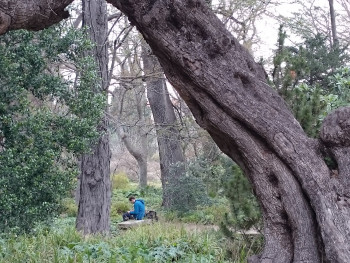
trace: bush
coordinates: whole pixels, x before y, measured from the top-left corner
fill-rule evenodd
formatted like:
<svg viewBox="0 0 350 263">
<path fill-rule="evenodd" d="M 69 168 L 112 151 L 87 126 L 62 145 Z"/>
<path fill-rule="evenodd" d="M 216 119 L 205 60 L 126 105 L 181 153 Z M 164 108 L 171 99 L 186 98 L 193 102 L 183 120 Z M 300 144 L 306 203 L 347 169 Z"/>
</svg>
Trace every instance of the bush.
<svg viewBox="0 0 350 263">
<path fill-rule="evenodd" d="M 197 208 L 197 206 L 202 206 L 210 204 L 211 202 L 208 196 L 206 187 L 200 178 L 198 178 L 191 176 L 183 176 L 179 180 L 175 182 L 171 182 L 169 188 L 168 186 L 169 195 L 175 197 L 171 200 L 170 207 L 173 210 L 175 210 L 181 213 L 184 213 Z"/>
<path fill-rule="evenodd" d="M 141 198 L 145 200 L 146 204 L 146 209 L 149 210 L 154 210 L 160 208 L 160 207 L 162 203 L 162 188 L 160 187 L 148 186 L 142 189 L 141 188 L 140 194 Z"/>
<path fill-rule="evenodd" d="M 114 203 L 112 203 L 111 208 L 111 215 L 112 217 L 119 216 L 121 214 L 126 212 L 127 211 L 132 210 L 132 207 L 130 203 L 126 200 L 124 201 L 118 201 Z"/>
<path fill-rule="evenodd" d="M 76 204 L 74 199 L 72 198 L 65 198 L 62 202 L 62 213 L 69 217 L 75 217 L 77 216 L 78 208 L 77 204 Z"/>
<path fill-rule="evenodd" d="M 60 202 L 66 197 L 73 185 L 73 180 L 78 174 L 77 163 L 75 157 L 89 151 L 91 145 L 100 136 L 97 127 L 105 108 L 105 99 L 104 95 L 96 93 L 96 85 L 100 82 L 93 59 L 84 55 L 92 46 L 84 35 L 83 31 L 71 30 L 62 26 L 50 28 L 36 33 L 25 31 L 10 32 L 0 37 L 0 105 L 0 135 L 1 139 L 0 162 L 0 232 L 30 232 L 37 223 L 47 221 L 57 215 L 60 210 Z M 59 63 L 63 58 L 67 63 L 74 64 L 78 72 L 84 72 L 76 82 L 76 85 L 60 77 L 58 71 L 51 74 L 47 69 L 52 64 Z"/>
<path fill-rule="evenodd" d="M 178 213 L 175 211 L 166 211 L 164 214 L 165 219 L 168 221 L 180 221 L 185 223 L 208 224 L 217 225 L 222 223 L 225 219 L 225 215 L 230 212 L 230 205 L 226 199 L 220 199 L 219 201 L 215 200 L 212 205 L 208 206 L 201 207 L 197 207 L 197 209 L 189 211 L 185 213 Z"/>
<path fill-rule="evenodd" d="M 248 229 L 261 223 L 261 215 L 260 211 L 259 206 L 251 188 L 250 184 L 248 180 L 244 175 L 241 169 L 235 164 L 232 168 L 232 176 L 228 181 L 226 185 L 226 195 L 230 202 L 231 206 L 231 211 L 232 219 L 228 216 L 226 216 L 226 223 L 239 229 Z"/>
<path fill-rule="evenodd" d="M 125 172 L 119 172 L 119 173 L 112 175 L 111 179 L 112 187 L 113 191 L 115 189 L 126 189 L 130 186 L 130 182 Z"/>
</svg>

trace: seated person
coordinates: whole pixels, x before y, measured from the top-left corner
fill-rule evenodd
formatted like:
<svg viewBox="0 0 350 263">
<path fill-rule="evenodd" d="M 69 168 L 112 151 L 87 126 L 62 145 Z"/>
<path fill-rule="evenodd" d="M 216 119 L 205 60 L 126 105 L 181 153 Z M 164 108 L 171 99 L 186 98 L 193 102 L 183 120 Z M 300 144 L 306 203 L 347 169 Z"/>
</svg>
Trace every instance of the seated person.
<svg viewBox="0 0 350 263">
<path fill-rule="evenodd" d="M 138 199 L 136 200 L 134 196 L 130 196 L 129 199 L 130 202 L 134 205 L 134 209 L 133 211 L 129 211 L 123 214 L 123 221 L 126 221 L 130 219 L 142 220 L 144 218 L 145 214 L 145 207 L 144 200 L 140 199 Z"/>
</svg>

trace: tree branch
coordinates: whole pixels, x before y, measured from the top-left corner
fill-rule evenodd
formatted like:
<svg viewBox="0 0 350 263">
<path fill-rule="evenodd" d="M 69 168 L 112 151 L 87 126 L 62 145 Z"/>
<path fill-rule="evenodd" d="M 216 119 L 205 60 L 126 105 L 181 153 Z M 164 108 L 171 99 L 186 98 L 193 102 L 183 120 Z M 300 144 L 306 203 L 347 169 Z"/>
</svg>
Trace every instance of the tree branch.
<svg viewBox="0 0 350 263">
<path fill-rule="evenodd" d="M 10 1 L 6 0 L 0 0 L 0 35 L 5 33 L 10 30 L 21 29 L 36 30 L 41 30 L 59 22 L 64 19 L 69 17 L 69 13 L 64 9 L 74 0 L 63 0 L 59 1 L 49 0 L 23 0 L 19 1 L 13 0 Z"/>
</svg>

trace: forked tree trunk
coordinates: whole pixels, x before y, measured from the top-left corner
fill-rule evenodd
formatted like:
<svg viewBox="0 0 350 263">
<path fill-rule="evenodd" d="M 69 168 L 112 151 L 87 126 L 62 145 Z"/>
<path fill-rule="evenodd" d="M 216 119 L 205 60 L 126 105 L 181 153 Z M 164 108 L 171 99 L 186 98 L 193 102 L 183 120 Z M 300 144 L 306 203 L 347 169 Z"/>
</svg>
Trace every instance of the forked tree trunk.
<svg viewBox="0 0 350 263">
<path fill-rule="evenodd" d="M 86 154 L 81 157 L 81 166 L 79 202 L 78 213 L 76 223 L 76 227 L 85 234 L 104 233 L 109 232 L 110 224 L 110 203 L 111 195 L 110 172 L 110 158 L 111 154 L 109 146 L 108 119 L 105 117 L 100 123 L 98 128 L 101 134 L 97 144 L 92 147 L 92 154 Z M 95 45 L 91 55 L 94 57 L 98 67 L 98 71 L 101 78 L 101 90 L 95 91 L 106 93 L 108 79 L 107 75 L 108 69 L 108 59 L 106 43 L 107 37 L 107 12 L 106 3 L 102 0 L 83 0 L 83 26 L 86 26 L 91 40 Z"/>
<path fill-rule="evenodd" d="M 152 112 L 156 129 L 157 138 L 160 162 L 161 178 L 163 193 L 163 206 L 170 209 L 172 202 L 176 196 L 171 195 L 169 191 L 169 187 L 174 187 L 174 185 L 178 184 L 179 178 L 184 175 L 184 158 L 181 145 L 179 128 L 167 88 L 162 69 L 156 57 L 152 55 L 149 47 L 146 43 L 142 43 L 142 53 L 143 67 L 147 88 L 147 96 Z"/>
<path fill-rule="evenodd" d="M 148 181 L 147 177 L 148 171 L 148 138 L 147 133 L 144 132 L 142 128 L 146 128 L 145 127 L 141 127 L 140 129 L 139 127 L 139 137 L 140 143 L 137 147 L 134 143 L 131 142 L 131 138 L 128 137 L 122 130 L 121 128 L 119 132 L 118 132 L 125 146 L 130 154 L 134 157 L 137 162 L 139 169 L 139 188 L 143 188 L 147 187 L 147 183 Z M 141 123 L 145 124 L 144 120 L 144 117 L 142 117 Z"/>
<path fill-rule="evenodd" d="M 349 206 L 347 199 L 350 194 L 347 184 L 350 175 L 344 165 L 349 158 L 340 144 L 334 154 L 339 166 L 339 177 L 332 177 L 321 152 L 322 142 L 308 138 L 282 99 L 266 83 L 262 68 L 256 64 L 248 53 L 224 27 L 217 17 L 210 11 L 203 0 L 107 0 L 127 15 L 132 24 L 136 25 L 158 58 L 169 80 L 189 106 L 199 124 L 207 130 L 222 150 L 242 167 L 252 184 L 261 206 L 264 219 L 265 247 L 261 255 L 252 258 L 250 262 L 322 262 L 324 251 L 329 262 L 350 262 L 350 231 Z M 340 120 L 338 125 L 326 125 L 323 130 L 331 130 L 342 125 Z M 348 145 L 349 140 L 345 135 L 343 141 Z M 350 115 L 344 114 L 343 119 Z"/>
</svg>

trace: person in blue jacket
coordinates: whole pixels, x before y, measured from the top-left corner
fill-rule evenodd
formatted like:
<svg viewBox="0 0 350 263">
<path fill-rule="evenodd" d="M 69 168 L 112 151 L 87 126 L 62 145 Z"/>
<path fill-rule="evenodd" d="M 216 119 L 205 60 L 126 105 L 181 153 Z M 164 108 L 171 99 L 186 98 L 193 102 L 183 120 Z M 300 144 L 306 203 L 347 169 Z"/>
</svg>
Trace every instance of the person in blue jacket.
<svg viewBox="0 0 350 263">
<path fill-rule="evenodd" d="M 129 211 L 123 214 L 123 221 L 126 221 L 130 219 L 142 220 L 144 218 L 145 214 L 145 205 L 144 200 L 140 199 L 135 199 L 135 197 L 130 195 L 129 200 L 134 206 L 134 210 L 133 211 Z"/>
</svg>

